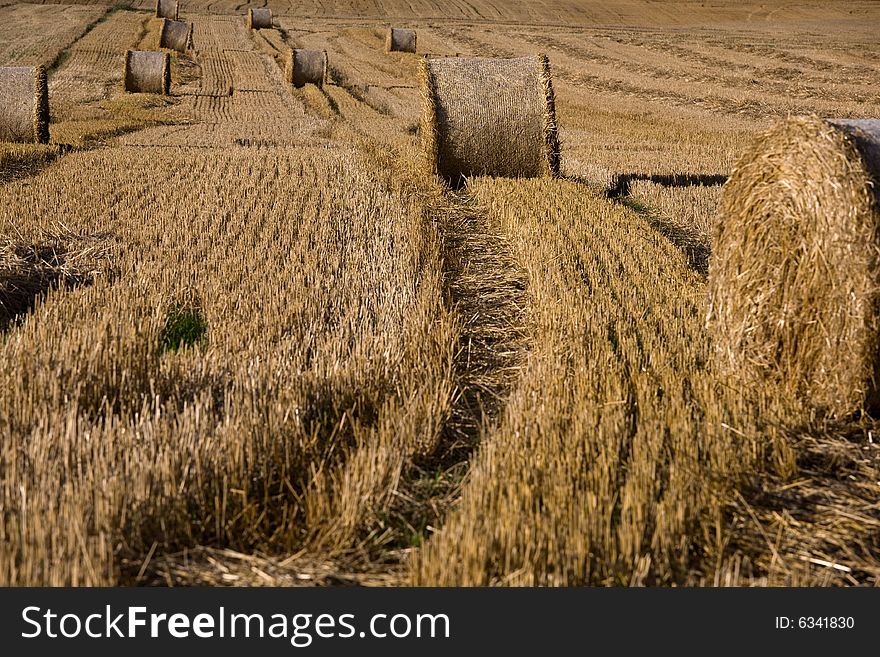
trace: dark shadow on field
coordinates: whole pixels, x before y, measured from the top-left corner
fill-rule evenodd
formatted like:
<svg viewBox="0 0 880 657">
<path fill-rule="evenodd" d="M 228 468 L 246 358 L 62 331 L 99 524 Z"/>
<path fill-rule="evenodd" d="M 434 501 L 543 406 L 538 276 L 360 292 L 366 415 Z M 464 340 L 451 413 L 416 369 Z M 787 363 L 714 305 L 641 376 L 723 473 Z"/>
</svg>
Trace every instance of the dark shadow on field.
<svg viewBox="0 0 880 657">
<path fill-rule="evenodd" d="M 683 253 L 689 268 L 703 277 L 707 277 L 711 248 L 700 235 L 684 226 L 668 220 L 632 195 L 631 183 L 635 181 L 645 181 L 667 187 L 714 186 L 725 184 L 729 176 L 723 174 L 667 174 L 621 173 L 614 176 L 610 184 L 603 189 L 606 197 L 639 213 L 651 227 L 665 237 Z M 570 178 L 575 182 L 595 187 L 595 185 L 579 178 Z"/>
<path fill-rule="evenodd" d="M 24 150 L 20 152 L 0 154 L 0 184 L 12 182 L 37 175 L 60 157 L 74 150 L 73 146 L 65 144 L 52 144 L 37 147 L 33 150 Z"/>
<path fill-rule="evenodd" d="M 695 233 L 678 224 L 669 221 L 651 211 L 629 197 L 620 201 L 631 207 L 643 215 L 651 227 L 665 237 L 685 255 L 688 268 L 705 278 L 708 276 L 709 262 L 711 254 L 711 247 L 707 244 Z"/>
<path fill-rule="evenodd" d="M 105 269 L 109 235 L 102 234 L 91 236 L 62 236 L 35 243 L 0 241 L 0 331 L 4 331 L 32 310 L 38 299 L 53 289 L 69 289 L 93 284 L 97 275 Z"/>
<path fill-rule="evenodd" d="M 786 475 L 759 477 L 743 488 L 742 495 L 734 510 L 735 548 L 752 556 L 759 575 L 775 570 L 778 578 L 783 571 L 791 581 L 771 582 L 786 585 L 842 585 L 877 586 L 880 582 L 880 509 L 876 501 L 876 483 L 880 477 L 880 449 L 876 440 L 880 431 L 880 423 L 868 416 L 838 419 L 784 428 L 780 437 L 794 458 L 794 470 Z M 774 554 L 775 563 L 768 559 Z"/>
<path fill-rule="evenodd" d="M 668 187 L 712 186 L 723 185 L 729 177 L 725 174 L 655 174 L 633 173 L 623 173 L 615 175 L 610 186 L 606 190 L 607 197 L 615 199 L 632 195 L 630 189 L 632 181 L 644 181 Z"/>
</svg>

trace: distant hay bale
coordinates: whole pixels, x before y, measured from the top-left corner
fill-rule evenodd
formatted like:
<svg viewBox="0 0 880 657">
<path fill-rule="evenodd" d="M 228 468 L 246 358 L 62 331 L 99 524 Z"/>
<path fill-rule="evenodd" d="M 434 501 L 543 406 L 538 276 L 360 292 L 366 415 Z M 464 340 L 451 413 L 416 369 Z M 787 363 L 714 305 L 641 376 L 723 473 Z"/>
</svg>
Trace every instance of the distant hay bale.
<svg viewBox="0 0 880 657">
<path fill-rule="evenodd" d="M 172 49 L 181 52 L 185 52 L 190 47 L 193 24 L 186 22 L 167 19 L 163 19 L 162 26 L 160 32 L 160 47 Z"/>
<path fill-rule="evenodd" d="M 326 79 L 328 64 L 328 59 L 326 51 L 322 50 L 290 49 L 285 71 L 287 81 L 297 87 L 302 87 L 306 84 L 314 84 L 321 87 Z"/>
<path fill-rule="evenodd" d="M 272 11 L 268 8 L 252 8 L 248 10 L 248 29 L 272 29 Z"/>
<path fill-rule="evenodd" d="M 0 142 L 33 143 L 46 144 L 49 140 L 49 107 L 46 71 L 41 65 L 34 67 L 0 67 Z"/>
<path fill-rule="evenodd" d="M 125 91 L 133 93 L 150 93 L 168 95 L 170 91 L 171 78 L 170 65 L 170 54 L 156 51 L 133 51 L 129 50 L 126 54 L 124 74 Z"/>
<path fill-rule="evenodd" d="M 389 28 L 386 38 L 386 52 L 401 52 L 416 53 L 417 35 L 415 29 Z"/>
<path fill-rule="evenodd" d="M 715 235 L 709 277 L 709 326 L 720 372 L 743 383 L 769 387 L 837 416 L 861 409 L 877 408 L 880 389 L 880 197 L 880 120 L 851 121 L 796 117 L 784 120 L 761 135 L 743 156 L 725 186 Z"/>
<path fill-rule="evenodd" d="M 454 186 L 459 185 L 464 177 L 483 175 L 501 177 L 521 177 L 558 176 L 560 163 L 554 97 L 548 61 L 544 55 L 514 59 L 464 58 L 423 59 L 421 63 L 421 80 L 423 100 L 421 131 L 425 153 L 432 171 Z"/>
<path fill-rule="evenodd" d="M 155 16 L 159 18 L 166 18 L 174 20 L 177 20 L 179 16 L 179 6 L 177 0 L 156 0 Z"/>
</svg>

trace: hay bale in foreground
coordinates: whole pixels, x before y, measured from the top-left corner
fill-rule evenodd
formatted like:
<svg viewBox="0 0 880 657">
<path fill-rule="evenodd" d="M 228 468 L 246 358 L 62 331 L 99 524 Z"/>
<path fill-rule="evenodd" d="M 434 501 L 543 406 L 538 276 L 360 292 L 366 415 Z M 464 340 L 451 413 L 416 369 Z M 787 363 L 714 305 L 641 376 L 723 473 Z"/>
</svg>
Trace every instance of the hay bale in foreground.
<svg viewBox="0 0 880 657">
<path fill-rule="evenodd" d="M 326 51 L 322 50 L 290 49 L 285 71 L 287 81 L 297 87 L 302 87 L 306 84 L 313 84 L 322 87 L 327 74 L 328 60 Z"/>
<path fill-rule="evenodd" d="M 739 383 L 768 387 L 839 416 L 863 408 L 877 408 L 880 397 L 880 214 L 880 121 L 828 121 L 813 117 L 796 117 L 783 121 L 761 135 L 743 156 L 725 186 L 715 235 L 709 277 L 709 325 L 720 371 Z"/>
<path fill-rule="evenodd" d="M 386 52 L 399 52 L 416 53 L 417 36 L 415 29 L 393 28 L 389 28 L 386 38 Z"/>
<path fill-rule="evenodd" d="M 133 93 L 150 93 L 168 95 L 170 91 L 171 78 L 170 63 L 170 54 L 156 51 L 133 51 L 129 50 L 126 54 L 124 76 L 125 91 Z"/>
<path fill-rule="evenodd" d="M 423 59 L 421 63 L 421 81 L 423 100 L 421 130 L 425 154 L 433 172 L 453 185 L 459 185 L 464 177 L 483 175 L 503 177 L 558 176 L 560 161 L 553 89 L 546 55 L 514 59 L 466 58 Z"/>
<path fill-rule="evenodd" d="M 160 47 L 172 49 L 181 52 L 185 52 L 190 48 L 193 24 L 187 22 L 165 19 L 163 19 L 162 26 L 160 32 Z"/>
<path fill-rule="evenodd" d="M 158 18 L 169 18 L 167 19 L 177 20 L 179 16 L 179 6 L 177 0 L 156 0 L 155 15 Z"/>
<path fill-rule="evenodd" d="M 272 11 L 268 8 L 250 8 L 248 12 L 247 24 L 249 29 L 272 29 Z"/>
<path fill-rule="evenodd" d="M 47 78 L 44 66 L 34 67 L 0 67 L 0 142 L 33 143 L 49 143 L 49 108 Z"/>
</svg>

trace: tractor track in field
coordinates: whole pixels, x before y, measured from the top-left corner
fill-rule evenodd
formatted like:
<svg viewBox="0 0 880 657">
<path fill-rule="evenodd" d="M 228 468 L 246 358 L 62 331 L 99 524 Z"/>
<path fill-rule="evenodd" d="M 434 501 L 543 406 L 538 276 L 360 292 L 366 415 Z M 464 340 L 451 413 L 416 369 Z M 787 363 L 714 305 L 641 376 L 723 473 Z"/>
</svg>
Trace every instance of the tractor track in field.
<svg viewBox="0 0 880 657">
<path fill-rule="evenodd" d="M 528 274 L 514 258 L 501 233 L 490 225 L 487 214 L 466 191 L 446 191 L 443 197 L 446 205 L 435 209 L 433 215 L 439 229 L 444 267 L 447 308 L 457 317 L 460 329 L 453 367 L 454 391 L 451 407 L 438 444 L 432 453 L 414 460 L 399 486 L 398 504 L 391 512 L 405 530 L 400 537 L 416 547 L 422 546 L 443 523 L 460 498 L 462 486 L 468 475 L 471 461 L 483 439 L 498 422 L 511 392 L 520 377 L 528 355 L 530 336 L 526 328 Z"/>
<path fill-rule="evenodd" d="M 406 563 L 412 547 L 421 546 L 441 524 L 457 501 L 471 461 L 483 438 L 499 420 L 511 391 L 519 379 L 529 351 L 530 335 L 526 328 L 526 315 L 529 304 L 527 273 L 515 259 L 500 230 L 490 224 L 486 209 L 481 207 L 467 189 L 441 191 L 434 178 L 410 173 L 417 145 L 407 130 L 405 117 L 376 107 L 373 99 L 364 97 L 346 64 L 350 62 L 363 74 L 377 66 L 365 55 L 351 60 L 344 58 L 331 73 L 339 79 L 321 93 L 346 105 L 333 116 L 343 131 L 338 140 L 355 143 L 378 167 L 393 170 L 412 187 L 412 193 L 425 198 L 426 221 L 430 221 L 438 239 L 443 264 L 445 293 L 444 306 L 456 319 L 459 329 L 453 362 L 453 390 L 450 407 L 438 441 L 431 452 L 414 457 L 402 474 L 388 516 L 394 531 L 390 541 L 384 545 L 386 564 L 396 569 Z M 415 81 L 379 67 L 373 76 L 392 76 L 407 90 L 416 88 Z M 260 37 L 255 41 L 267 54 L 268 40 Z M 387 126 L 389 131 L 369 130 L 381 124 Z M 334 40 L 337 50 L 344 51 L 344 44 Z"/>
<path fill-rule="evenodd" d="M 392 573 L 397 584 L 406 581 L 405 566 L 412 548 L 426 541 L 456 503 L 471 460 L 483 437 L 499 418 L 527 356 L 529 337 L 524 327 L 527 304 L 527 278 L 498 232 L 489 225 L 486 213 L 466 191 L 437 193 L 433 181 L 413 180 L 413 193 L 427 197 L 426 220 L 432 223 L 439 239 L 444 274 L 445 307 L 456 318 L 460 330 L 454 350 L 453 374 L 454 388 L 447 417 L 434 448 L 411 459 L 404 469 L 389 509 L 389 522 L 393 530 L 371 559 L 352 568 L 343 564 L 329 565 L 334 574 L 320 580 L 327 584 L 352 584 L 378 567 Z M 339 112 L 334 117 L 344 134 L 328 142 L 342 145 L 353 132 L 366 146 L 359 147 L 380 166 L 400 166 L 398 162 L 413 159 L 398 142 L 389 145 L 367 128 L 376 122 L 394 126 L 398 136 L 407 134 L 403 117 L 381 112 L 346 85 L 330 85 L 356 109 L 355 113 Z M 262 35 L 252 35 L 254 47 L 239 55 L 255 66 L 257 58 L 262 61 L 261 73 L 279 94 L 290 94 L 270 62 L 282 67 L 272 51 L 278 49 Z M 227 52 L 218 41 L 201 54 L 203 59 L 210 54 L 212 65 L 202 61 L 205 88 L 235 86 L 237 68 L 227 69 Z M 192 145 L 178 142 L 172 131 L 189 131 L 190 126 L 175 126 L 160 139 L 132 146 L 179 148 Z M 218 129 L 243 118 L 234 114 L 213 119 Z M 204 131 L 212 120 L 207 114 L 195 126 Z M 243 90 L 237 88 L 231 98 L 220 94 L 218 102 L 229 103 Z M 150 567 L 150 577 L 157 576 L 159 564 Z M 357 63 L 367 68 L 372 64 L 365 59 Z"/>
<path fill-rule="evenodd" d="M 106 21 L 111 16 L 119 10 L 116 6 L 109 6 L 106 11 L 93 21 L 88 24 L 79 35 L 63 48 L 58 53 L 52 62 L 46 66 L 47 75 L 50 76 L 62 65 L 69 55 L 69 51 L 73 48 L 98 26 Z"/>
</svg>

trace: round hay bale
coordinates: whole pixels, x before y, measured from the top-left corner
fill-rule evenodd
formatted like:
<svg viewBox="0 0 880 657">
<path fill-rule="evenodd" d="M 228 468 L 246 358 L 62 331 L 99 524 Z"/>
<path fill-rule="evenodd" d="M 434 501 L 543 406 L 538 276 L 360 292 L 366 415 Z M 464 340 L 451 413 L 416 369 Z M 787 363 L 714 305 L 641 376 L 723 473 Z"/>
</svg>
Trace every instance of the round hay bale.
<svg viewBox="0 0 880 657">
<path fill-rule="evenodd" d="M 546 55 L 516 59 L 458 58 L 423 59 L 421 63 L 421 82 L 423 101 L 421 129 L 424 150 L 430 167 L 435 173 L 454 186 L 459 186 L 465 177 L 474 176 L 521 177 L 558 176 L 560 163 L 554 94 Z"/>
<path fill-rule="evenodd" d="M 49 140 L 49 103 L 46 70 L 41 66 L 34 67 L 0 67 L 0 142 L 35 143 L 46 144 Z"/>
<path fill-rule="evenodd" d="M 190 47 L 192 31 L 193 27 L 192 23 L 167 19 L 163 19 L 162 26 L 160 32 L 160 47 L 172 49 L 181 52 L 185 52 Z"/>
<path fill-rule="evenodd" d="M 159 18 L 166 18 L 174 20 L 177 20 L 179 16 L 179 6 L 177 0 L 156 0 L 155 16 Z"/>
<path fill-rule="evenodd" d="M 710 266 L 708 327 L 713 337 L 718 370 L 742 384 L 755 384 L 775 390 L 837 416 L 877 407 L 880 357 L 880 185 L 880 121 L 829 121 L 814 117 L 795 117 L 782 121 L 760 136 L 741 158 L 724 188 Z"/>
<path fill-rule="evenodd" d="M 249 29 L 272 29 L 272 11 L 268 8 L 252 8 L 248 10 L 248 18 L 247 20 Z"/>
<path fill-rule="evenodd" d="M 393 28 L 389 28 L 386 38 L 386 52 L 397 52 L 416 53 L 417 35 L 415 29 Z"/>
<path fill-rule="evenodd" d="M 156 51 L 133 51 L 129 50 L 126 54 L 124 76 L 125 91 L 133 93 L 150 93 L 168 95 L 170 91 L 171 78 L 170 63 L 170 54 Z"/>
<path fill-rule="evenodd" d="M 291 49 L 288 58 L 287 64 L 285 69 L 287 81 L 297 87 L 302 87 L 306 84 L 314 84 L 322 88 L 327 73 L 328 61 L 326 50 Z"/>
</svg>

